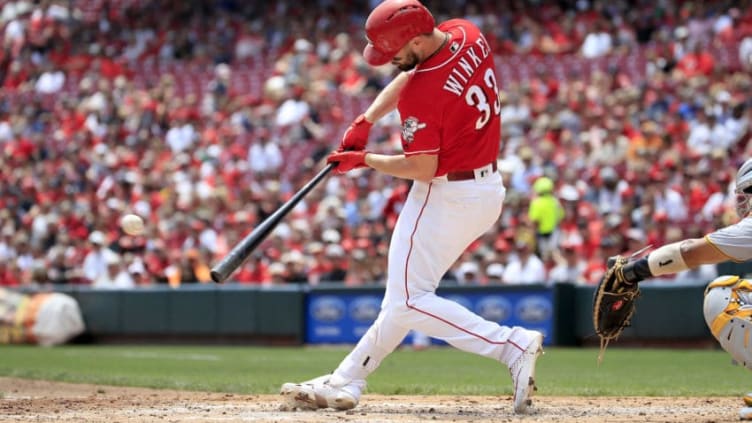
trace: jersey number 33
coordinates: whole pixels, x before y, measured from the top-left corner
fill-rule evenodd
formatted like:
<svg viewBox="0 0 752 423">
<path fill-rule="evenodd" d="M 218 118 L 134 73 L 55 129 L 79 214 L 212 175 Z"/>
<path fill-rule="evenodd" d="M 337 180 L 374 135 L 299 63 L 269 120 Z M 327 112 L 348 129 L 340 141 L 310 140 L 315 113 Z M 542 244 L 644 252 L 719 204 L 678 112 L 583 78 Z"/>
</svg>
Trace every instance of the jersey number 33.
<svg viewBox="0 0 752 423">
<path fill-rule="evenodd" d="M 494 73 L 491 68 L 486 68 L 482 81 L 484 87 L 474 84 L 468 87 L 465 98 L 467 104 L 476 108 L 481 113 L 475 124 L 476 131 L 482 129 L 489 121 L 492 115 L 499 115 L 501 107 L 498 96 L 499 91 Z"/>
</svg>

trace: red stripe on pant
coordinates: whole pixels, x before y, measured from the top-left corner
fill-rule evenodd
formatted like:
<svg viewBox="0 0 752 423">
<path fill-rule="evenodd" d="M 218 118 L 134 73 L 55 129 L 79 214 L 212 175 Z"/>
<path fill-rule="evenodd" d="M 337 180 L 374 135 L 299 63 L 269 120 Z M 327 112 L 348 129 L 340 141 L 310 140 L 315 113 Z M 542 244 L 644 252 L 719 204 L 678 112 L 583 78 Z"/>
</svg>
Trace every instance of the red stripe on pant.
<svg viewBox="0 0 752 423">
<path fill-rule="evenodd" d="M 410 297 L 408 285 L 408 269 L 410 257 L 413 249 L 413 239 L 417 230 L 418 225 L 429 200 L 433 184 L 431 183 L 428 188 L 428 192 L 417 218 L 412 232 L 410 238 L 410 245 L 406 259 L 405 266 L 405 272 L 404 283 L 406 298 L 405 303 L 406 307 L 420 313 L 438 320 L 467 334 L 478 338 L 488 343 L 496 345 L 503 345 L 507 343 L 507 341 L 494 341 L 460 326 L 434 314 L 416 307 L 409 303 Z M 522 351 L 526 349 L 509 340 L 508 343 L 519 349 Z"/>
</svg>

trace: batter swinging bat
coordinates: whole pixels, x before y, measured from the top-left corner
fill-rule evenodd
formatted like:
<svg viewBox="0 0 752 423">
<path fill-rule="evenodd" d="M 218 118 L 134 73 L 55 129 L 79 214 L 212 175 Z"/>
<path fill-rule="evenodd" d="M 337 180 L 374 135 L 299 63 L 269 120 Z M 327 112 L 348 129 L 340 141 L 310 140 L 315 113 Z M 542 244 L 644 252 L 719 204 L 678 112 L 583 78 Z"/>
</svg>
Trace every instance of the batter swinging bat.
<svg viewBox="0 0 752 423">
<path fill-rule="evenodd" d="M 297 203 L 313 189 L 338 163 L 330 163 L 315 176 L 291 198 L 250 233 L 233 247 L 231 251 L 211 270 L 210 274 L 213 281 L 217 283 L 222 283 L 250 256 L 253 251 L 271 232 L 290 211 L 295 207 Z"/>
</svg>

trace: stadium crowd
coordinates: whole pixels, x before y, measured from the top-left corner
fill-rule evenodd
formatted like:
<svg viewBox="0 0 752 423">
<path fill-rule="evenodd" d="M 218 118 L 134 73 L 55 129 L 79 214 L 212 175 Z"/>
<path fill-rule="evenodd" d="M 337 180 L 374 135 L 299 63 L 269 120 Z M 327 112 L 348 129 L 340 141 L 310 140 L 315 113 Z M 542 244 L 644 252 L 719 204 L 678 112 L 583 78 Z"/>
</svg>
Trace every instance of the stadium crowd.
<svg viewBox="0 0 752 423">
<path fill-rule="evenodd" d="M 22 0 L 1 2 L 0 17 L 0 286 L 76 284 L 123 288 L 161 283 L 173 285 L 209 281 L 209 267 L 317 173 L 323 157 L 338 144 L 343 130 L 394 73 L 389 66 L 372 70 L 362 60 L 364 18 L 376 1 L 279 1 L 271 3 L 217 0 L 147 2 L 142 0 Z M 502 80 L 502 152 L 498 162 L 508 190 L 505 209 L 495 229 L 470 246 L 446 277 L 448 284 L 595 283 L 605 269 L 605 257 L 706 233 L 733 220 L 733 176 L 740 162 L 750 156 L 749 132 L 752 55 L 752 9 L 749 1 L 611 0 L 477 2 L 427 1 L 439 21 L 455 16 L 470 19 L 483 29 L 496 53 Z M 360 174 L 330 178 L 305 198 L 232 278 L 237 283 L 264 284 L 339 282 L 349 285 L 383 282 L 389 235 L 410 184 L 362 170 Z M 373 128 L 370 149 L 392 153 L 400 150 L 398 116 L 389 116 Z M 144 216 L 148 226 L 144 236 L 128 236 L 117 226 L 121 215 L 131 212 Z M 706 266 L 676 277 L 706 281 L 715 275 L 716 267 Z"/>
</svg>

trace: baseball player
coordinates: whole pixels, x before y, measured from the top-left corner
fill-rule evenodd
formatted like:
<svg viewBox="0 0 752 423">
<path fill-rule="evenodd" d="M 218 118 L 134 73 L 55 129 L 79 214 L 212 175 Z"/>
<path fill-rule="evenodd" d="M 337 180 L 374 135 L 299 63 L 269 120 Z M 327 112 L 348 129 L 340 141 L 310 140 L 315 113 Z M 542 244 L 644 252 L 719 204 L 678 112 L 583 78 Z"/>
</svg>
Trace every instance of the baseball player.
<svg viewBox="0 0 752 423">
<path fill-rule="evenodd" d="M 740 262 L 752 259 L 752 164 L 752 159 L 747 159 L 738 170 L 735 182 L 736 211 L 741 221 L 710 233 L 701 238 L 684 240 L 659 247 L 644 257 L 624 264 L 617 272 L 617 278 L 621 284 L 634 285 L 645 279 L 679 272 L 706 264 L 715 264 L 730 260 Z M 752 349 L 749 345 L 749 330 L 744 328 L 752 321 L 749 311 L 752 304 L 752 284 L 737 277 L 721 276 L 708 285 L 704 305 L 705 318 L 713 334 L 725 350 L 731 354 L 734 359 L 752 369 L 752 365 L 748 358 L 752 355 Z M 745 407 L 739 412 L 742 420 L 752 420 L 752 392 L 744 396 Z M 728 294 L 732 289 L 737 297 Z M 746 313 L 738 312 L 746 309 Z"/>
<path fill-rule="evenodd" d="M 484 319 L 457 303 L 435 295 L 440 279 L 472 241 L 489 229 L 500 216 L 505 190 L 496 162 L 500 147 L 500 108 L 495 67 L 489 45 L 477 27 L 467 20 L 453 19 L 436 26 L 432 14 L 418 0 L 385 0 L 370 13 L 365 28 L 369 42 L 364 51 L 365 60 L 374 67 L 390 63 L 402 71 L 376 98 L 366 111 L 355 120 L 344 135 L 340 148 L 328 157 L 328 163 L 338 163 L 335 172 L 342 174 L 352 169 L 365 167 L 414 182 L 395 226 L 388 253 L 387 285 L 380 313 L 374 323 L 333 373 L 302 383 L 285 383 L 280 391 L 291 407 L 310 409 L 324 408 L 351 409 L 357 405 L 369 374 L 399 345 L 410 330 L 416 330 L 461 349 L 499 361 L 509 369 L 514 387 L 514 412 L 524 413 L 531 402 L 536 361 L 542 350 L 543 334 L 520 327 L 505 327 Z M 365 152 L 370 126 L 396 107 L 401 118 L 403 155 L 384 155 Z"/>
</svg>

